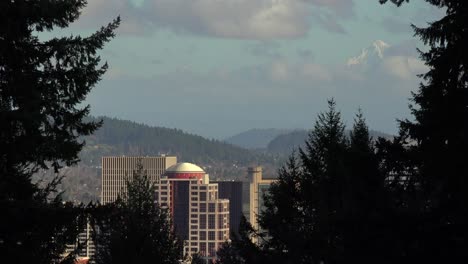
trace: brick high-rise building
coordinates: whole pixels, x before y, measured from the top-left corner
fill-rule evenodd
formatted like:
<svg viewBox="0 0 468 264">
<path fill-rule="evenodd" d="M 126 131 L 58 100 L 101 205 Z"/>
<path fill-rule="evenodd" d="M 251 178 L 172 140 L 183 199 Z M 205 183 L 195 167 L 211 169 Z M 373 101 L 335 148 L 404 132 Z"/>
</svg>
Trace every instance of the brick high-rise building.
<svg viewBox="0 0 468 264">
<path fill-rule="evenodd" d="M 179 163 L 167 169 L 165 174 L 156 185 L 156 193 L 155 197 L 158 204 L 164 208 L 168 208 L 174 224 L 176 232 L 180 239 L 184 240 L 184 253 L 189 254 L 199 252 L 207 259 L 212 260 L 216 258 L 216 252 L 224 242 L 229 239 L 229 200 L 225 199 L 219 199 L 218 194 L 218 184 L 210 183 L 208 175 L 199 167 L 190 163 Z"/>
</svg>

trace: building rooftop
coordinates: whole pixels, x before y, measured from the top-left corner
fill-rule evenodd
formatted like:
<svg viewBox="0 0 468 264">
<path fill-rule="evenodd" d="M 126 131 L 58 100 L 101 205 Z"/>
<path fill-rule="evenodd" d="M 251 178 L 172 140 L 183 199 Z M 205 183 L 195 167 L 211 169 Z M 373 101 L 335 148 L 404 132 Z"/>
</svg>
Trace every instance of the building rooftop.
<svg viewBox="0 0 468 264">
<path fill-rule="evenodd" d="M 182 163 L 178 163 L 166 169 L 166 173 L 205 173 L 203 169 L 196 165 L 191 163 L 183 162 Z"/>
</svg>

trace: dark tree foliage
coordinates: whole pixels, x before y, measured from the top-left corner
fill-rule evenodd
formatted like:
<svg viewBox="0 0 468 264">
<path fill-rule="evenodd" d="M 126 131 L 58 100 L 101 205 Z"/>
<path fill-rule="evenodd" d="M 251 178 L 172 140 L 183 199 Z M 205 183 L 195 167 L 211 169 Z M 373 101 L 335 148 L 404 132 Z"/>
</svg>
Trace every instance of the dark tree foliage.
<svg viewBox="0 0 468 264">
<path fill-rule="evenodd" d="M 77 162 L 77 155 L 84 143 L 77 140 L 80 135 L 89 135 L 99 126 L 99 122 L 84 122 L 83 118 L 87 116 L 90 107 L 79 107 L 86 96 L 106 71 L 107 65 L 100 66 L 100 59 L 97 53 L 114 35 L 114 31 L 119 23 L 119 18 L 88 37 L 72 36 L 42 40 L 37 36 L 40 32 L 51 31 L 55 28 L 65 28 L 79 17 L 80 11 L 86 4 L 86 0 L 48 1 L 9 0 L 0 2 L 0 210 L 2 214 L 0 221 L 0 253 L 3 259 L 9 259 L 17 263 L 58 263 L 65 248 L 65 242 L 74 241 L 79 210 L 61 202 L 60 197 L 54 190 L 61 177 L 57 178 L 45 188 L 31 182 L 31 175 L 41 169 L 53 168 L 57 172 L 63 164 L 71 165 Z"/>
<path fill-rule="evenodd" d="M 190 260 L 190 264 L 206 264 L 207 262 L 207 260 L 199 253 L 194 253 L 196 254 L 192 254 L 190 258 L 191 258 Z"/>
<path fill-rule="evenodd" d="M 239 233 L 232 236 L 232 242 L 227 242 L 218 250 L 216 264 L 246 264 L 267 263 L 271 263 L 271 259 L 266 258 L 266 255 L 262 252 L 265 252 L 259 246 L 252 241 L 252 238 L 259 239 L 263 239 L 256 232 L 249 223 L 243 215 L 240 222 Z"/>
<path fill-rule="evenodd" d="M 95 227 L 96 231 L 95 244 L 96 242 L 96 263 L 111 263 L 115 264 L 122 263 L 150 263 L 155 262 L 168 264 L 173 263 L 179 263 L 182 251 L 181 244 L 172 230 L 171 223 L 167 211 L 159 207 L 155 202 L 155 189 L 140 161 L 133 173 L 129 178 L 126 185 L 126 191 L 119 197 L 115 203 L 103 207 L 100 216 L 96 217 Z"/>
<path fill-rule="evenodd" d="M 346 174 L 345 168 L 346 142 L 343 124 L 339 113 L 335 108 L 335 101 L 330 99 L 328 111 L 320 114 L 306 144 L 305 149 L 299 149 L 299 162 L 294 152 L 285 167 L 280 169 L 278 182 L 273 184 L 270 189 L 270 195 L 266 196 L 266 209 L 260 217 L 260 225 L 268 231 L 267 247 L 272 249 L 273 259 L 279 263 L 330 263 L 339 262 L 343 256 L 343 237 L 342 226 L 339 224 L 343 217 L 343 205 Z"/>
<path fill-rule="evenodd" d="M 341 222 L 343 232 L 344 250 L 345 260 L 354 263 L 362 262 L 367 263 L 387 263 L 390 259 L 388 255 L 390 219 L 389 210 L 389 198 L 387 190 L 385 189 L 384 178 L 379 168 L 379 164 L 373 142 L 361 111 L 359 111 L 356 116 L 353 128 L 350 133 L 350 139 L 345 160 L 347 173 L 345 174 L 346 178 L 344 192 L 343 208 L 344 210 Z"/>
<path fill-rule="evenodd" d="M 265 209 L 260 217 L 259 225 L 267 231 L 263 252 L 272 263 L 393 263 L 393 254 L 388 247 L 395 241 L 391 228 L 393 223 L 389 198 L 372 139 L 362 113 L 358 112 L 348 142 L 344 134 L 344 127 L 339 113 L 335 108 L 335 102 L 331 99 L 328 111 L 319 115 L 316 123 L 306 142 L 304 150 L 300 149 L 299 157 L 293 152 L 287 164 L 280 169 L 278 181 L 270 186 L 269 194 L 265 198 Z"/>
<path fill-rule="evenodd" d="M 411 109 L 414 120 L 404 120 L 400 122 L 399 148 L 395 143 L 383 142 L 382 150 L 387 153 L 396 153 L 397 157 L 390 157 L 390 163 L 397 166 L 394 171 L 403 171 L 404 182 L 408 190 L 408 200 L 401 202 L 409 215 L 408 221 L 414 223 L 413 232 L 406 238 L 408 246 L 407 260 L 416 259 L 420 262 L 448 262 L 452 259 L 466 259 L 468 255 L 468 206 L 468 164 L 465 153 L 468 148 L 468 54 L 466 50 L 468 43 L 468 23 L 466 17 L 468 10 L 468 2 L 463 0 L 425 0 L 430 4 L 445 10 L 445 16 L 439 20 L 431 22 L 426 28 L 413 27 L 416 35 L 430 48 L 427 52 L 420 52 L 421 57 L 430 70 L 421 76 L 423 80 L 417 92 L 413 93 Z M 406 164 L 396 159 L 406 157 L 410 159 Z M 392 1 L 399 4 L 403 1 Z M 407 165 L 403 169 L 400 165 Z"/>
</svg>

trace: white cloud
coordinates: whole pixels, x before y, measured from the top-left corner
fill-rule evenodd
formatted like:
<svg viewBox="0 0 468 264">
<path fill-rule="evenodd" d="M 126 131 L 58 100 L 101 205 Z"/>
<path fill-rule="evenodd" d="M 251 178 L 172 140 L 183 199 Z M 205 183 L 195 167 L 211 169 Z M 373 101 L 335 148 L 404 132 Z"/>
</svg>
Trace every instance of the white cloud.
<svg viewBox="0 0 468 264">
<path fill-rule="evenodd" d="M 191 0 L 153 0 L 146 3 L 146 8 L 152 12 L 146 14 L 147 18 L 154 23 L 155 26 L 165 26 L 178 31 L 186 31 L 198 34 L 206 34 L 221 37 L 255 39 L 292 38 L 300 37 L 306 34 L 308 30 L 308 26 L 306 20 L 308 13 L 304 2 L 294 0 Z"/>
<path fill-rule="evenodd" d="M 414 79 L 417 74 L 424 73 L 427 69 L 423 62 L 418 59 L 413 57 L 401 56 L 391 56 L 384 59 L 382 64 L 383 68 L 387 73 L 396 77 L 403 80 L 407 80 Z"/>
<path fill-rule="evenodd" d="M 252 39 L 259 39 L 263 40 L 297 38 L 304 37 L 308 32 L 311 25 L 311 16 L 317 25 L 333 32 L 345 32 L 339 21 L 351 17 L 354 13 L 352 0 L 145 0 L 139 5 L 135 5 L 132 0 L 89 0 L 88 6 L 84 9 L 83 14 L 78 24 L 83 27 L 91 27 L 109 22 L 113 18 L 120 14 L 123 21 L 118 33 L 140 34 L 162 28 L 167 28 L 173 31 L 227 38 Z"/>
</svg>

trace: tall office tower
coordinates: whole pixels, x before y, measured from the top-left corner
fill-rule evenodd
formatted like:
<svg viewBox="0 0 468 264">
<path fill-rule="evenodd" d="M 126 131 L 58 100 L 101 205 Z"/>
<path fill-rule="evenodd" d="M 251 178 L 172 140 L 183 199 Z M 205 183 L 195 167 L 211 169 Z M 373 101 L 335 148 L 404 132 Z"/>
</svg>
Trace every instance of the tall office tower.
<svg viewBox="0 0 468 264">
<path fill-rule="evenodd" d="M 184 254 L 191 254 L 199 252 L 208 260 L 214 260 L 216 257 L 216 253 L 222 244 L 229 239 L 229 199 L 218 199 L 218 184 L 210 183 L 208 175 L 199 167 L 190 163 L 179 163 L 167 169 L 165 174 L 156 185 L 156 191 L 155 198 L 157 203 L 164 208 L 168 208 L 174 224 L 178 237 L 184 241 Z"/>
<path fill-rule="evenodd" d="M 142 160 L 143 167 L 152 181 L 157 182 L 166 169 L 177 163 L 177 157 L 173 156 L 142 157 L 127 157 L 125 156 L 119 157 L 113 156 L 115 157 L 102 157 L 102 182 L 101 203 L 106 204 L 115 201 L 119 193 L 125 189 L 127 179 L 132 176 L 137 164 L 138 160 Z"/>
<path fill-rule="evenodd" d="M 258 220 L 258 216 L 264 208 L 264 202 L 263 197 L 265 193 L 267 193 L 271 183 L 277 180 L 276 178 L 263 178 L 262 171 L 262 167 L 256 166 L 258 167 L 248 167 L 248 177 L 250 180 L 250 202 L 249 219 L 251 224 L 254 229 L 258 230 L 259 228 Z"/>
<path fill-rule="evenodd" d="M 231 234 L 233 233 L 237 235 L 239 231 L 240 220 L 243 213 L 243 181 L 215 181 L 213 183 L 218 183 L 218 194 L 219 198 L 224 199 L 228 199 L 230 203 L 229 207 L 230 223 L 230 228 Z"/>
</svg>

